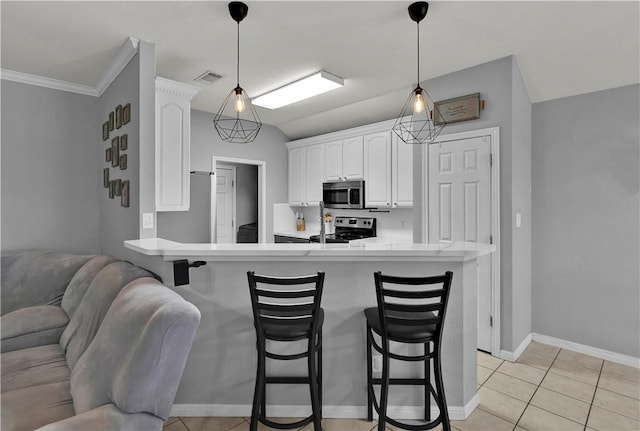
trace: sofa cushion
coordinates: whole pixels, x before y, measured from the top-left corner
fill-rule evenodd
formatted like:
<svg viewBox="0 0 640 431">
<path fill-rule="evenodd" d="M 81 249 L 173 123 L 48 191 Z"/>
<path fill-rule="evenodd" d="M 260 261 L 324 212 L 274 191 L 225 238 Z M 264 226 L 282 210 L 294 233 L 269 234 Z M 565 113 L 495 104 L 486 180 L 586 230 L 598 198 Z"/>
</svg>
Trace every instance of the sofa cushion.
<svg viewBox="0 0 640 431">
<path fill-rule="evenodd" d="M 28 307 L 13 311 L 1 317 L 1 346 L 2 352 L 6 352 L 21 349 L 50 344 L 59 343 L 60 337 L 69 320 L 66 313 L 59 307 L 48 305 L 41 305 L 39 306 Z"/>
<path fill-rule="evenodd" d="M 120 292 L 107 313 L 93 341 L 71 371 L 71 392 L 73 396 L 75 412 L 79 414 L 102 405 L 112 402 L 125 412 L 146 412 L 164 419 L 168 418 L 200 317 L 200 313 L 196 307 L 153 278 L 143 278 L 132 282 Z"/>
<path fill-rule="evenodd" d="M 143 277 L 148 277 L 150 273 L 127 262 L 119 261 L 107 265 L 99 271 L 91 282 L 86 293 L 75 310 L 60 339 L 60 344 L 66 356 L 69 368 L 73 369 L 78 360 L 92 341 L 101 324 L 106 313 L 121 289 L 131 281 Z"/>
<path fill-rule="evenodd" d="M 104 255 L 100 255 L 91 259 L 82 266 L 75 274 L 68 285 L 61 302 L 61 306 L 68 316 L 72 316 L 83 298 L 89 286 L 95 277 L 105 266 L 118 260 L 112 256 Z"/>
<path fill-rule="evenodd" d="M 2 302 L 0 306 L 0 314 L 2 315 L 20 308 L 36 305 L 59 305 L 66 288 L 72 278 L 79 268 L 94 256 L 86 255 L 74 255 L 45 250 L 22 250 L 20 251 L 8 251 L 2 252 L 1 263 Z"/>
<path fill-rule="evenodd" d="M 72 400 L 69 391 L 69 381 L 27 387 L 2 393 L 2 404 L 1 427 L 2 431 L 32 431 L 47 424 L 65 419 L 74 415 Z"/>
<path fill-rule="evenodd" d="M 70 377 L 70 371 L 66 364 L 65 356 L 58 344 L 51 344 L 8 352 L 0 354 L 0 365 L 2 370 L 1 383 L 1 389 L 3 393 L 3 407 L 4 405 L 4 392 L 10 391 L 31 386 L 35 386 L 48 383 L 68 381 Z"/>
</svg>

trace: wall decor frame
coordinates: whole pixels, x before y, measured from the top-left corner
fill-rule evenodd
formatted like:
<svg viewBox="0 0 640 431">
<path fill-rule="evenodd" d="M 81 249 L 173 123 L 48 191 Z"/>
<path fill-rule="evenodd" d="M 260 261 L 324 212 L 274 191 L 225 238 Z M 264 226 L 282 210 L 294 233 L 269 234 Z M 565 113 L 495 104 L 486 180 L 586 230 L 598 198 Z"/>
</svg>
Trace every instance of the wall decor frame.
<svg viewBox="0 0 640 431">
<path fill-rule="evenodd" d="M 107 162 L 111 162 L 112 158 L 112 148 L 110 147 L 105 150 L 105 161 Z"/>
<path fill-rule="evenodd" d="M 126 170 L 127 168 L 127 154 L 121 154 L 119 158 L 119 169 L 122 170 Z"/>
<path fill-rule="evenodd" d="M 116 109 L 115 110 L 115 125 L 116 129 L 120 129 L 122 126 L 123 110 L 122 105 L 117 105 Z"/>
<path fill-rule="evenodd" d="M 122 134 L 124 135 L 120 136 L 120 150 L 127 150 L 128 148 L 128 135 L 126 134 Z"/>
<path fill-rule="evenodd" d="M 109 114 L 109 130 L 112 131 L 114 130 L 115 124 L 115 115 L 114 111 L 111 111 Z"/>
<path fill-rule="evenodd" d="M 104 188 L 109 188 L 109 182 L 110 184 L 109 177 L 109 169 L 108 167 L 103 169 L 103 184 Z"/>
<path fill-rule="evenodd" d="M 112 141 L 111 152 L 111 166 L 114 167 L 118 166 L 119 160 L 119 144 L 116 138 Z"/>
<path fill-rule="evenodd" d="M 480 118 L 480 92 L 459 97 L 434 102 L 433 120 L 435 125 L 443 124 L 448 124 L 471 120 Z"/>
<path fill-rule="evenodd" d="M 123 125 L 129 123 L 131 119 L 131 105 L 130 103 L 126 103 L 123 108 L 123 112 L 122 123 Z"/>
<path fill-rule="evenodd" d="M 115 194 L 114 191 L 115 181 L 110 181 L 109 184 L 109 197 L 110 199 L 114 199 Z"/>
<path fill-rule="evenodd" d="M 107 141 L 109 138 L 109 121 L 105 121 L 107 122 L 103 123 L 102 130 L 102 139 L 103 141 Z"/>
<path fill-rule="evenodd" d="M 117 196 L 121 196 L 121 179 L 118 179 L 114 180 L 114 195 Z"/>
<path fill-rule="evenodd" d="M 130 181 L 128 180 L 123 180 L 121 184 L 121 206 L 124 207 L 128 208 L 130 205 Z"/>
</svg>

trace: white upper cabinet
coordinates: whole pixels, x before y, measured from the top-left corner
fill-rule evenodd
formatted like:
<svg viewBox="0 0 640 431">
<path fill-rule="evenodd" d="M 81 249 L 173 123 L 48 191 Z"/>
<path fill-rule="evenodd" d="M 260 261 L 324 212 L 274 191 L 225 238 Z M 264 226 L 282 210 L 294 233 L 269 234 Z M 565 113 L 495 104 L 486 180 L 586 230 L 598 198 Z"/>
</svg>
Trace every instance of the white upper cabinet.
<svg viewBox="0 0 640 431">
<path fill-rule="evenodd" d="M 342 162 L 343 146 L 341 139 L 340 141 L 335 141 L 324 144 L 325 158 L 325 177 L 327 181 L 338 181 L 342 180 L 343 174 L 342 175 L 343 164 Z"/>
<path fill-rule="evenodd" d="M 391 188 L 391 180 L 392 172 L 391 165 L 392 157 L 391 132 L 381 132 L 364 136 L 364 169 L 365 191 L 365 206 L 371 208 L 391 208 L 392 199 Z"/>
<path fill-rule="evenodd" d="M 325 177 L 327 181 L 342 181 L 363 179 L 363 136 L 349 138 L 344 140 L 328 142 L 324 144 L 325 152 Z"/>
<path fill-rule="evenodd" d="M 304 147 L 289 148 L 289 204 L 293 206 L 309 206 L 317 205 L 322 199 L 322 184 L 324 180 L 325 159 L 324 144 L 317 144 Z"/>
<path fill-rule="evenodd" d="M 343 139 L 342 160 L 342 171 L 344 180 L 355 180 L 364 178 L 363 165 L 363 136 L 358 136 L 358 137 Z"/>
<path fill-rule="evenodd" d="M 155 109 L 156 137 L 155 154 L 156 211 L 188 211 L 190 204 L 190 100 L 200 89 L 196 87 L 157 77 L 155 84 L 155 94 L 156 98 Z"/>
<path fill-rule="evenodd" d="M 414 145 L 404 143 L 394 132 L 392 134 L 392 208 L 409 208 L 413 207 L 413 155 Z"/>
</svg>

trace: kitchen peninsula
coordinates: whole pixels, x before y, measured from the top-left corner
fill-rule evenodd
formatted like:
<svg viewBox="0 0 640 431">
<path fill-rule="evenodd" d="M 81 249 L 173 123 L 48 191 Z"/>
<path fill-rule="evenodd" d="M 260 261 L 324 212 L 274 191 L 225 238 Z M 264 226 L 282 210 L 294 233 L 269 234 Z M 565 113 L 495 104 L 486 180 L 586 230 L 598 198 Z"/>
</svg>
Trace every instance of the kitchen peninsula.
<svg viewBox="0 0 640 431">
<path fill-rule="evenodd" d="M 378 271 L 394 275 L 417 276 L 440 274 L 450 270 L 454 273 L 442 344 L 444 383 L 451 419 L 465 419 L 479 403 L 476 389 L 477 303 L 477 257 L 494 252 L 494 245 L 458 242 L 427 244 L 400 243 L 378 239 L 355 241 L 345 244 L 189 244 L 155 238 L 125 241 L 125 247 L 144 255 L 151 266 L 170 286 L 173 279 L 173 261 L 182 259 L 207 261 L 207 265 L 190 270 L 191 284 L 175 289 L 201 309 L 202 321 L 183 380 L 183 385 L 208 383 L 198 399 L 181 400 L 182 403 L 209 405 L 209 415 L 246 415 L 250 409 L 255 371 L 255 336 L 246 275 L 249 270 L 262 274 L 285 276 L 303 275 L 322 271 L 326 273 L 322 303 L 325 313 L 323 341 L 324 349 L 323 370 L 324 374 L 323 417 L 366 417 L 365 329 L 364 308 L 376 305 L 373 272 Z M 302 416 L 309 403 L 308 394 L 303 390 L 286 388 L 268 393 L 269 414 L 275 416 Z M 419 418 L 422 400 L 420 388 L 390 397 L 390 410 L 396 417 Z M 419 368 L 412 363 L 405 367 L 393 362 L 392 369 L 397 374 L 420 373 Z M 187 409 L 178 404 L 174 413 L 188 414 Z"/>
</svg>

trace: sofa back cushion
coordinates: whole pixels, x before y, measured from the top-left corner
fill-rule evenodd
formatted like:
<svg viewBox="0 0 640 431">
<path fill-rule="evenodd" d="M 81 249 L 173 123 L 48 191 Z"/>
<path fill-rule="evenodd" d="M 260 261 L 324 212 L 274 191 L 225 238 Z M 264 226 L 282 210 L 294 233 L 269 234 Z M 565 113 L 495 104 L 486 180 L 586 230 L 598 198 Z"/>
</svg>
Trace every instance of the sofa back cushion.
<svg viewBox="0 0 640 431">
<path fill-rule="evenodd" d="M 75 274 L 68 284 L 67 288 L 62 298 L 61 307 L 66 313 L 70 318 L 74 313 L 88 289 L 89 286 L 97 274 L 106 266 L 111 263 L 118 261 L 118 259 L 107 255 L 99 255 L 91 259 L 82 266 Z"/>
<path fill-rule="evenodd" d="M 143 278 L 132 282 L 120 292 L 108 312 L 93 341 L 71 372 L 71 389 L 76 415 L 112 401 L 124 412 L 133 413 L 146 412 L 164 419 L 168 417 L 200 319 L 200 313 L 196 307 L 153 278 Z"/>
<path fill-rule="evenodd" d="M 82 266 L 94 256 L 90 255 L 75 255 L 56 252 L 48 250 L 14 250 L 2 252 L 1 263 L 2 302 L 0 308 L 1 315 L 21 308 L 38 305 L 60 305 L 65 290 L 70 281 L 78 270 Z"/>
<path fill-rule="evenodd" d="M 109 308 L 121 289 L 133 280 L 143 277 L 149 277 L 150 273 L 125 261 L 119 261 L 107 265 L 98 272 L 89 285 L 86 292 L 71 317 L 69 323 L 62 334 L 60 341 L 61 348 L 65 353 L 69 368 L 73 369 L 76 363 L 92 341 L 100 326 Z"/>
</svg>

